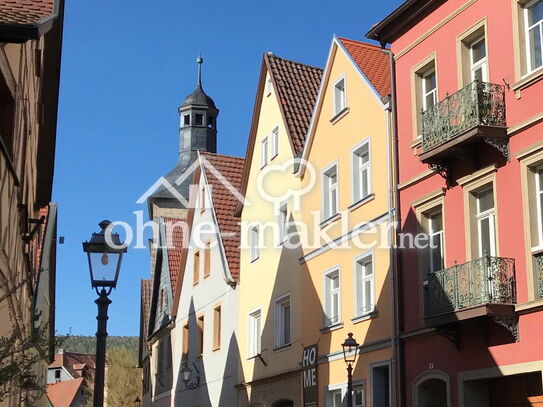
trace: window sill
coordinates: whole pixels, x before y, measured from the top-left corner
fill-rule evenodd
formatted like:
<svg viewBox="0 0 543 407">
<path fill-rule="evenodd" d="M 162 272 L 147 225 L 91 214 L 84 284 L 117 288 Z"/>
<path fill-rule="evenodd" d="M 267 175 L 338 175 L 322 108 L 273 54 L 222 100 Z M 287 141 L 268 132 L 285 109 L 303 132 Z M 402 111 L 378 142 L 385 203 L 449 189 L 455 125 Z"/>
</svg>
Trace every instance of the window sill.
<svg viewBox="0 0 543 407">
<path fill-rule="evenodd" d="M 256 258 L 250 260 L 250 263 L 252 263 L 256 262 L 259 258 L 260 257 L 256 257 Z"/>
<path fill-rule="evenodd" d="M 323 228 L 333 222 L 341 218 L 341 214 L 340 213 L 336 213 L 336 214 L 324 220 L 320 223 L 320 227 Z"/>
<path fill-rule="evenodd" d="M 422 144 L 422 135 L 418 135 L 414 141 L 410 144 L 410 146 L 412 149 L 416 149 L 420 147 Z"/>
<path fill-rule="evenodd" d="M 514 91 L 521 90 L 525 88 L 530 86 L 536 82 L 542 79 L 543 79 L 543 67 L 541 67 L 535 71 L 530 74 L 529 74 L 522 78 L 511 86 L 511 89 Z"/>
<path fill-rule="evenodd" d="M 288 343 L 288 344 L 277 347 L 276 347 L 272 350 L 275 352 L 280 352 L 290 348 L 291 347 L 291 343 Z"/>
<path fill-rule="evenodd" d="M 375 309 L 369 313 L 364 314 L 351 319 L 354 325 L 355 324 L 365 321 L 370 320 L 377 317 L 378 316 L 378 312 L 377 309 Z"/>
<path fill-rule="evenodd" d="M 220 351 L 221 347 L 219 346 L 214 348 L 211 350 L 214 352 Z"/>
<path fill-rule="evenodd" d="M 321 333 L 325 334 L 339 329 L 342 329 L 344 325 L 343 322 L 339 322 L 329 326 L 324 327 L 320 329 Z"/>
<path fill-rule="evenodd" d="M 271 157 L 270 160 L 271 161 L 273 161 L 278 155 L 278 153 L 277 153 Z"/>
<path fill-rule="evenodd" d="M 370 194 L 354 203 L 347 208 L 351 211 L 352 211 L 358 208 L 368 202 L 373 200 L 375 198 L 375 194 L 373 193 Z"/>
<path fill-rule="evenodd" d="M 343 109 L 330 119 L 331 124 L 335 124 L 345 116 L 349 113 L 350 110 L 349 107 L 346 107 Z"/>
</svg>

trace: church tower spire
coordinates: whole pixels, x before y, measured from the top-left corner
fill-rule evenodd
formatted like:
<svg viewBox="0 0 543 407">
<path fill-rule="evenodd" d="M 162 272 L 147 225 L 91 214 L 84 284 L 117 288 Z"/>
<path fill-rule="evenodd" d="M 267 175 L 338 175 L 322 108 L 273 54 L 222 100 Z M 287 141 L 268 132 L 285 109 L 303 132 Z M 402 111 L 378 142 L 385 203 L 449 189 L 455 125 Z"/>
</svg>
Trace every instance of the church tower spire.
<svg viewBox="0 0 543 407">
<path fill-rule="evenodd" d="M 198 68 L 196 89 L 187 97 L 179 108 L 180 122 L 180 148 L 179 163 L 188 167 L 196 159 L 198 150 L 216 153 L 217 117 L 219 112 L 212 98 L 204 92 L 202 84 L 202 69 L 203 59 L 200 55 L 196 60 Z"/>
</svg>

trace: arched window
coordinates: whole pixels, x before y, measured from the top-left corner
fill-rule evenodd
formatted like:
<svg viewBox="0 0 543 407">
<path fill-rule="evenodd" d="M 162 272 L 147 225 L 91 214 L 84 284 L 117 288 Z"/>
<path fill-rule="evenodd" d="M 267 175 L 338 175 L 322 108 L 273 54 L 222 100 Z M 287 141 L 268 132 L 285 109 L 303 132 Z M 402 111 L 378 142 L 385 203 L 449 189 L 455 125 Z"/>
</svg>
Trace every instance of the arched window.
<svg viewBox="0 0 543 407">
<path fill-rule="evenodd" d="M 420 375 L 416 380 L 414 386 L 414 395 L 415 401 L 414 405 L 417 407 L 449 407 L 450 403 L 449 377 L 446 373 L 439 371 L 431 371 Z"/>
</svg>

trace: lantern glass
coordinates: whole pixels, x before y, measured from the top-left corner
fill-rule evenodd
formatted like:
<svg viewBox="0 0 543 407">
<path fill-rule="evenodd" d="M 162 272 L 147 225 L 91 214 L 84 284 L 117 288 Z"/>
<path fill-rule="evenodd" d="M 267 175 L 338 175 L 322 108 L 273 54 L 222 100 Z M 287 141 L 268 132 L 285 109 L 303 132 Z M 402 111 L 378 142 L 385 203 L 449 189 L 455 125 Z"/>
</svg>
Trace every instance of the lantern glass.
<svg viewBox="0 0 543 407">
<path fill-rule="evenodd" d="M 358 351 L 359 345 L 353 337 L 353 333 L 348 333 L 348 337 L 342 345 L 345 363 L 350 364 L 354 364 L 358 355 Z"/>
<path fill-rule="evenodd" d="M 182 380 L 185 384 L 189 382 L 191 378 L 192 372 L 192 370 L 187 366 L 185 366 L 182 370 L 181 372 L 182 376 Z"/>
</svg>

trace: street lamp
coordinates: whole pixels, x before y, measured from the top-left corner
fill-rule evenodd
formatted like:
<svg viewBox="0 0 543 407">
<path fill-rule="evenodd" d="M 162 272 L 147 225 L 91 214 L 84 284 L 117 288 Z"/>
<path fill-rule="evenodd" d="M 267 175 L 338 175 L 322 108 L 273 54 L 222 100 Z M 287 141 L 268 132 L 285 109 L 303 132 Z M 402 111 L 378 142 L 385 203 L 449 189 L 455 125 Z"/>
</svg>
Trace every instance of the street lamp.
<svg viewBox="0 0 543 407">
<path fill-rule="evenodd" d="M 141 401 L 139 397 L 136 397 L 135 401 L 134 399 L 134 407 L 141 407 Z"/>
<path fill-rule="evenodd" d="M 190 382 L 192 375 L 192 369 L 190 369 L 186 364 L 185 367 L 181 370 L 181 374 L 182 380 L 186 387 L 191 390 L 197 388 L 199 385 L 199 376 L 197 376 L 195 380 L 196 380 L 195 383 L 190 383 Z"/>
<path fill-rule="evenodd" d="M 359 345 L 353 337 L 353 333 L 348 333 L 348 337 L 342 345 L 343 351 L 344 359 L 347 365 L 348 378 L 347 399 L 347 406 L 352 407 L 353 404 L 352 399 L 352 391 L 353 393 L 352 384 L 352 372 L 353 368 L 352 365 L 355 364 L 358 353 Z"/>
<path fill-rule="evenodd" d="M 121 242 L 118 234 L 111 233 L 111 221 L 103 220 L 99 225 L 102 231 L 92 234 L 90 241 L 83 243 L 83 251 L 87 253 L 91 282 L 92 287 L 95 289 L 99 297 L 95 302 L 98 307 L 98 314 L 97 319 L 98 323 L 96 347 L 96 362 L 93 407 L 103 407 L 104 401 L 105 366 L 108 311 L 108 307 L 111 302 L 108 297 L 112 290 L 116 287 L 123 255 L 127 251 L 126 246 Z"/>
</svg>

